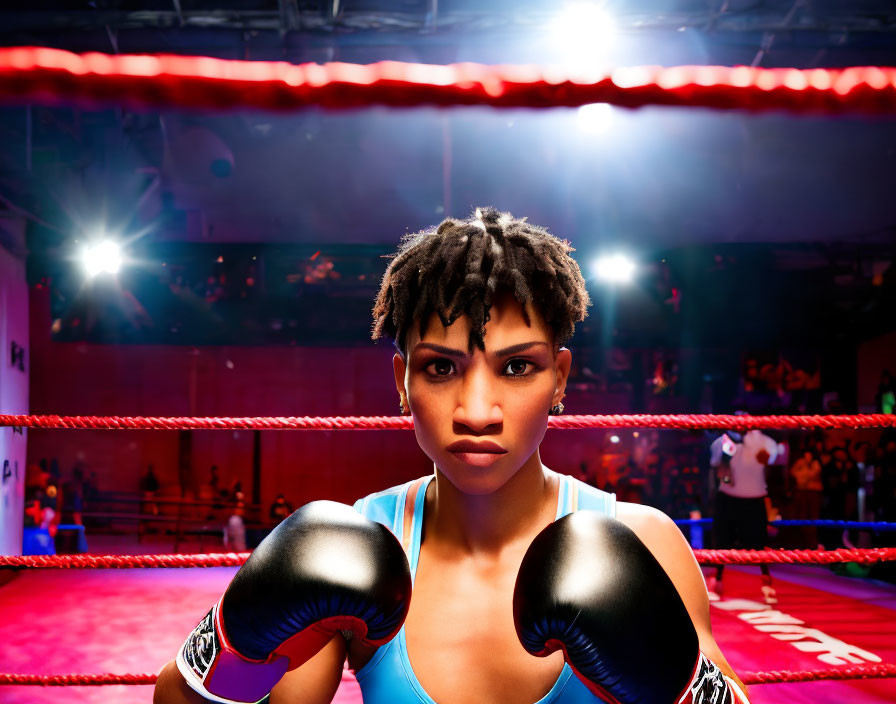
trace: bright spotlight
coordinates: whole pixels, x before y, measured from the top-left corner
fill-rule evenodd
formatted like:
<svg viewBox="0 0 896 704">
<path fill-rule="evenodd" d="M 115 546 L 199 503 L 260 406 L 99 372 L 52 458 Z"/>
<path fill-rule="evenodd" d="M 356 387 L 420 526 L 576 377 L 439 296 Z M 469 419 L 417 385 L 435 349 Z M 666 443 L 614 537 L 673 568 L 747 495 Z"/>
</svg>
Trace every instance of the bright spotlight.
<svg viewBox="0 0 896 704">
<path fill-rule="evenodd" d="M 116 274 L 120 270 L 122 262 L 122 256 L 119 244 L 109 239 L 104 240 L 86 245 L 82 252 L 81 258 L 82 264 L 88 276 L 92 278 L 102 273 Z"/>
<path fill-rule="evenodd" d="M 556 15 L 550 25 L 554 41 L 558 44 L 574 50 L 586 49 L 594 53 L 600 53 L 611 47 L 617 34 L 617 27 L 612 15 L 597 2 L 577 2 L 567 6 Z"/>
<path fill-rule="evenodd" d="M 629 257 L 619 254 L 600 257 L 594 264 L 594 270 L 597 278 L 608 283 L 617 283 L 621 284 L 628 283 L 632 280 L 636 267 L 635 263 Z"/>
<path fill-rule="evenodd" d="M 614 435 L 610 436 L 610 442 L 613 444 L 618 444 L 620 441 L 620 437 L 617 435 Z"/>
<path fill-rule="evenodd" d="M 612 124 L 613 116 L 613 107 L 605 103 L 585 104 L 577 109 L 577 120 L 579 128 L 582 132 L 589 134 L 604 134 L 608 132 Z"/>
</svg>

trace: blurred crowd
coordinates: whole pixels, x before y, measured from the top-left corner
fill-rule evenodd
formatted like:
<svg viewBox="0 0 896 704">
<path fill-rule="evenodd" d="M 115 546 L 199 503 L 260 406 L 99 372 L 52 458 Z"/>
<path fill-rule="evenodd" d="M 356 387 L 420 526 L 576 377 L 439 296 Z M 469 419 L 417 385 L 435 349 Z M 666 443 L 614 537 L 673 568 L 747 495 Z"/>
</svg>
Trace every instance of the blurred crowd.
<svg viewBox="0 0 896 704">
<path fill-rule="evenodd" d="M 38 527 L 48 530 L 51 536 L 55 535 L 57 528 L 60 524 L 69 524 L 82 525 L 85 506 L 96 499 L 99 494 L 96 472 L 88 472 L 84 463 L 79 462 L 74 465 L 67 477 L 63 477 L 57 459 L 43 459 L 28 466 L 26 474 L 24 523 L 26 527 Z"/>
<path fill-rule="evenodd" d="M 768 494 L 768 519 L 873 521 L 896 522 L 896 433 L 885 432 L 874 441 L 860 439 L 859 433 L 781 433 L 766 431 L 783 449 L 765 469 Z M 580 479 L 603 490 L 616 492 L 618 500 L 652 505 L 677 519 L 713 517 L 720 479 L 710 463 L 709 443 L 720 434 L 662 434 L 645 450 L 622 442 L 595 456 L 593 461 L 582 463 L 574 474 Z M 827 548 L 858 547 L 858 531 L 827 528 L 804 527 L 771 532 L 772 543 L 779 547 L 815 549 L 820 546 Z M 896 538 L 896 533 L 881 533 L 872 537 L 873 545 L 884 545 Z"/>
</svg>

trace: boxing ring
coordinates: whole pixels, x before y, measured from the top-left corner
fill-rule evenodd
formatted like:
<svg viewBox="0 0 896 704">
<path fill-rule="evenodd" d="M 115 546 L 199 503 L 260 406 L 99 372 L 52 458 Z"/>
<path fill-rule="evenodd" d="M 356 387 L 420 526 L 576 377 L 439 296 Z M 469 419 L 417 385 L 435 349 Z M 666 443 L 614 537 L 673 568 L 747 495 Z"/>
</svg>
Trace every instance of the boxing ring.
<svg viewBox="0 0 896 704">
<path fill-rule="evenodd" d="M 656 105 L 805 113 L 896 113 L 896 69 L 872 67 L 825 70 L 737 68 L 696 66 L 619 68 L 609 73 L 574 73 L 538 66 L 420 65 L 386 62 L 366 66 L 342 64 L 296 66 L 284 63 L 228 61 L 202 57 L 78 55 L 54 49 L 21 47 L 0 50 L 0 98 L 3 102 L 156 105 L 186 108 L 290 110 L 310 106 L 347 110 L 366 106 L 471 105 L 542 108 L 603 102 L 631 108 Z M 156 675 L 139 672 L 171 658 L 198 616 L 217 598 L 247 553 L 196 555 L 0 557 L 0 568 L 22 570 L 22 577 L 5 586 L 0 607 L 0 638 L 8 655 L 0 668 L 20 671 L 0 673 L 0 701 L 43 701 L 34 686 L 72 686 L 67 701 L 101 701 L 100 687 L 152 685 Z M 764 685 L 751 690 L 752 701 L 874 703 L 896 699 L 896 595 L 872 583 L 850 592 L 842 582 L 805 573 L 805 565 L 853 562 L 864 564 L 896 560 L 896 547 L 859 550 L 810 551 L 768 550 L 759 551 L 695 550 L 700 564 L 736 564 L 726 598 L 712 605 L 716 639 L 746 684 Z M 407 430 L 413 427 L 410 417 L 249 418 L 123 417 L 0 415 L 0 427 L 44 429 L 238 430 Z M 549 427 L 555 431 L 585 428 L 648 428 L 689 430 L 896 428 L 896 417 L 889 415 L 809 416 L 642 415 L 574 415 L 549 418 Z M 774 609 L 741 596 L 758 593 L 758 577 L 748 566 L 764 562 L 793 566 L 775 577 L 781 604 Z M 360 693 L 347 672 L 336 702 L 360 701 Z M 138 695 L 124 689 L 127 700 L 151 700 L 147 687 Z M 82 672 L 105 664 L 112 672 Z"/>
<path fill-rule="evenodd" d="M 776 575 L 782 604 L 776 610 L 745 598 L 729 598 L 713 604 L 713 622 L 719 642 L 747 685 L 775 685 L 791 688 L 797 683 L 862 679 L 874 683 L 865 700 L 860 692 L 850 691 L 853 703 L 883 701 L 892 693 L 896 667 L 896 595 L 873 589 L 857 600 L 843 590 L 819 588 L 809 580 L 792 580 Z M 171 603 L 176 603 L 186 625 L 203 606 L 202 599 L 213 601 L 249 553 L 230 554 L 107 556 L 100 555 L 0 557 L 0 567 L 32 570 L 87 570 L 88 592 L 103 620 L 127 620 L 127 603 L 118 602 L 110 614 L 108 600 L 116 591 L 97 578 L 95 570 L 213 568 L 201 580 L 163 577 L 163 589 Z M 410 417 L 248 418 L 84 417 L 0 415 L 0 426 L 67 429 L 245 429 L 360 430 L 413 429 Z M 627 415 L 574 415 L 549 418 L 550 429 L 645 427 L 734 430 L 785 428 L 794 429 L 896 427 L 896 417 L 884 415 L 822 416 Z M 700 564 L 751 565 L 761 563 L 800 565 L 852 562 L 863 564 L 896 560 L 896 547 L 875 549 L 818 551 L 806 550 L 695 550 Z M 0 685 L 76 686 L 151 685 L 156 679 L 152 673 L 41 674 L 0 673 Z M 775 652 L 776 663 L 804 663 L 798 653 L 818 653 L 818 659 L 837 666 L 811 669 L 775 669 L 748 671 L 738 665 L 753 660 L 768 636 L 797 646 L 794 651 Z M 16 615 L 47 586 L 27 583 L 0 610 L 0 622 L 16 623 Z M 736 571 L 729 595 L 758 593 L 758 575 Z M 360 694 L 350 674 L 346 672 L 337 702 L 360 701 Z M 49 593 L 71 593 L 73 582 L 57 572 L 49 578 Z M 177 618 L 157 639 L 180 638 L 183 628 Z M 184 604 L 176 585 L 190 584 L 190 598 L 198 600 L 195 609 Z M 128 576 L 122 589 L 143 593 L 144 579 Z M 788 690 L 788 701 L 802 702 L 800 695 Z M 813 693 L 806 701 L 828 701 Z M 776 701 L 754 694 L 753 701 Z M 77 608 L 90 610 L 92 605 L 81 602 Z M 148 630 L 159 630 L 159 622 L 152 623 Z M 853 642 L 837 638 L 838 631 Z M 126 638 L 140 637 L 131 631 Z M 99 639 L 111 648 L 116 644 Z M 842 627 L 844 614 L 849 627 Z M 70 646 L 77 653 L 77 642 Z"/>
</svg>

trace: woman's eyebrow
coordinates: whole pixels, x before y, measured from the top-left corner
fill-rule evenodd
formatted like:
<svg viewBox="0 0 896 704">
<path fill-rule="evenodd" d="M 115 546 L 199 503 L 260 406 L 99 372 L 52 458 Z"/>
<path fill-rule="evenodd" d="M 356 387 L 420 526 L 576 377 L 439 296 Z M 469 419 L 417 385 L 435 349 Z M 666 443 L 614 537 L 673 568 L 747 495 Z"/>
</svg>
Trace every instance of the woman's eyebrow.
<svg viewBox="0 0 896 704">
<path fill-rule="evenodd" d="M 510 346 L 494 352 L 492 356 L 501 357 L 519 353 L 527 350 L 535 346 L 542 346 L 547 347 L 549 343 L 542 341 L 531 341 Z M 415 346 L 414 351 L 422 348 L 432 350 L 440 354 L 453 357 L 466 357 L 467 355 L 464 351 L 442 346 L 434 343 L 420 342 Z"/>
<path fill-rule="evenodd" d="M 496 356 L 501 357 L 519 353 L 525 351 L 534 346 L 540 346 L 549 347 L 548 343 L 543 341 L 533 341 L 516 344 L 497 351 L 493 354 Z"/>
</svg>

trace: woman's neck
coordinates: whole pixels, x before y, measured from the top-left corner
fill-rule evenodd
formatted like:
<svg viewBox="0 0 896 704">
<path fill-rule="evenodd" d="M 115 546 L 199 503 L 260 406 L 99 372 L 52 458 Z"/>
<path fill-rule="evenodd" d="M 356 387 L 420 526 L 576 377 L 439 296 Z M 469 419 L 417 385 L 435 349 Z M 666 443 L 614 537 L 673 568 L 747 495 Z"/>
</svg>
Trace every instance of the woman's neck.
<svg viewBox="0 0 896 704">
<path fill-rule="evenodd" d="M 531 541 L 533 535 L 555 518 L 559 486 L 557 475 L 542 465 L 538 450 L 526 462 L 497 492 L 484 495 L 470 495 L 459 492 L 437 468 L 436 480 L 430 484 L 426 499 L 425 536 L 432 547 L 452 553 L 458 552 L 488 558 L 498 558 L 503 549 L 520 540 Z"/>
</svg>

